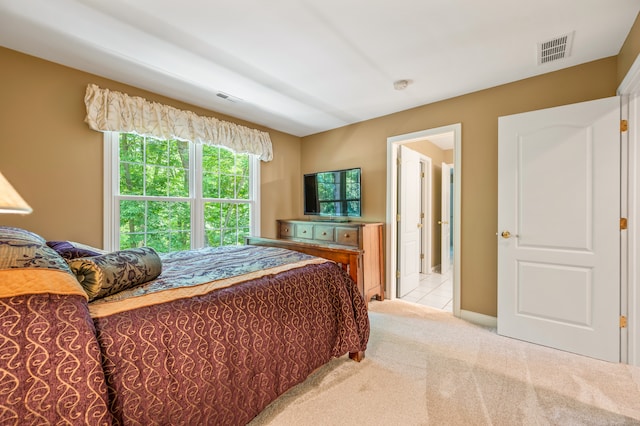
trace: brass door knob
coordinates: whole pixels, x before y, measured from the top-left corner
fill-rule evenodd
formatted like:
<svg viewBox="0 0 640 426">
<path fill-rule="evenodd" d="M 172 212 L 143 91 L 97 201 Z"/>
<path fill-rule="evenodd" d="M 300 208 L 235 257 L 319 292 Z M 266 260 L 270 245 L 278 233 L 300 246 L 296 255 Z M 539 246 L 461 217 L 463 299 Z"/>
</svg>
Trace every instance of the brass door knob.
<svg viewBox="0 0 640 426">
<path fill-rule="evenodd" d="M 448 221 L 444 221 L 438 220 L 437 224 L 438 223 L 440 225 L 444 224 L 448 224 L 449 223 Z"/>
<path fill-rule="evenodd" d="M 519 236 L 516 234 L 512 234 L 507 230 L 505 230 L 499 235 L 503 238 L 507 239 L 512 237 L 516 238 Z"/>
</svg>

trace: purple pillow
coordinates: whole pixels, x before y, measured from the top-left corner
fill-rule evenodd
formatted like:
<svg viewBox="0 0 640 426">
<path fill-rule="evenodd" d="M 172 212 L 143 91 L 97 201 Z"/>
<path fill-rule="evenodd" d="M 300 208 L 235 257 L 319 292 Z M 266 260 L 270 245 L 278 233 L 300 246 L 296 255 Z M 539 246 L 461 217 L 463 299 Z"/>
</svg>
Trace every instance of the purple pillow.
<svg viewBox="0 0 640 426">
<path fill-rule="evenodd" d="M 79 258 L 98 256 L 107 253 L 106 251 L 76 242 L 70 241 L 48 241 L 45 243 L 62 257 L 67 260 Z"/>
</svg>

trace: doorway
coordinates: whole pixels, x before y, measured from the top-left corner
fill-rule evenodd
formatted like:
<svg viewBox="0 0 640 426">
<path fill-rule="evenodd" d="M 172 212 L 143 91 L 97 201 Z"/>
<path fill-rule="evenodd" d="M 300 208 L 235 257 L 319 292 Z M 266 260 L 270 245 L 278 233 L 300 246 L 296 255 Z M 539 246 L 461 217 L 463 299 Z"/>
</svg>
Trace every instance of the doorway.
<svg viewBox="0 0 640 426">
<path fill-rule="evenodd" d="M 460 246 L 461 152 L 461 123 L 450 125 L 387 138 L 387 236 L 386 240 L 388 257 L 387 258 L 387 293 L 392 300 L 398 297 L 398 284 L 401 279 L 400 275 L 401 255 L 398 249 L 398 241 L 400 237 L 398 230 L 400 224 L 398 220 L 399 202 L 401 193 L 398 189 L 398 155 L 399 147 L 404 145 L 414 148 L 424 141 L 441 144 L 448 139 L 453 147 L 452 161 L 447 161 L 446 165 L 453 163 L 453 189 L 452 193 L 453 207 L 450 217 L 442 217 L 440 212 L 434 213 L 433 217 L 434 221 L 447 222 L 434 225 L 439 227 L 445 225 L 450 227 L 452 245 L 453 261 L 450 270 L 450 282 L 452 286 L 452 313 L 460 317 Z M 441 235 L 441 231 L 433 234 Z"/>
</svg>

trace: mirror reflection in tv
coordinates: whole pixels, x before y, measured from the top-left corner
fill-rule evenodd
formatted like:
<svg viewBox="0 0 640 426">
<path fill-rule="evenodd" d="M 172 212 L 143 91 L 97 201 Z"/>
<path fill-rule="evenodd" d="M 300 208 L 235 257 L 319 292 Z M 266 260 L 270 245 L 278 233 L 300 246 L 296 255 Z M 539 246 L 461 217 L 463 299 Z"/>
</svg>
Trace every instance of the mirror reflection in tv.
<svg viewBox="0 0 640 426">
<path fill-rule="evenodd" d="M 331 216 L 346 216 L 361 217 L 361 168 L 348 169 L 307 174 L 304 175 L 304 215 Z"/>
</svg>

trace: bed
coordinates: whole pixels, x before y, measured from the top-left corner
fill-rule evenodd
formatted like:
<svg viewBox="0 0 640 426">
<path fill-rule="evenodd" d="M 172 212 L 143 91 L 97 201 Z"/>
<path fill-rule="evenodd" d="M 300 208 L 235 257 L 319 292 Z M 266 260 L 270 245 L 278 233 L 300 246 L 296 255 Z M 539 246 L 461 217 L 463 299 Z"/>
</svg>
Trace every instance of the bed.
<svg viewBox="0 0 640 426">
<path fill-rule="evenodd" d="M 234 425 L 246 424 L 279 395 L 306 379 L 309 374 L 332 358 L 348 354 L 357 361 L 363 357 L 370 333 L 365 302 L 350 276 L 333 261 L 277 247 L 241 246 L 210 248 L 159 255 L 146 248 L 107 253 L 76 253 L 69 255 L 29 231 L 0 227 L 0 424 L 107 424 Z"/>
</svg>

